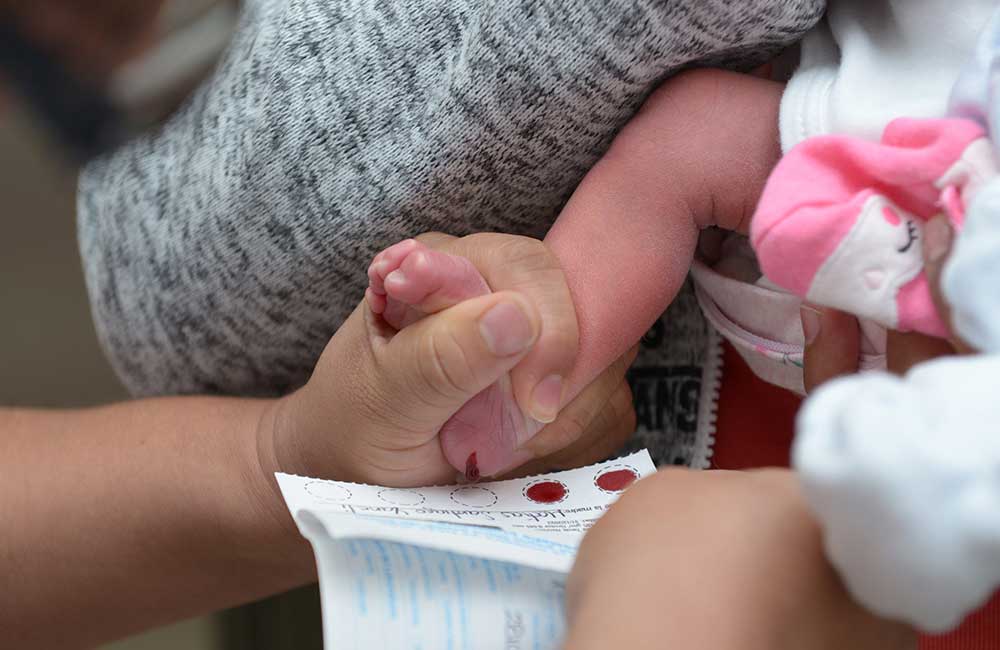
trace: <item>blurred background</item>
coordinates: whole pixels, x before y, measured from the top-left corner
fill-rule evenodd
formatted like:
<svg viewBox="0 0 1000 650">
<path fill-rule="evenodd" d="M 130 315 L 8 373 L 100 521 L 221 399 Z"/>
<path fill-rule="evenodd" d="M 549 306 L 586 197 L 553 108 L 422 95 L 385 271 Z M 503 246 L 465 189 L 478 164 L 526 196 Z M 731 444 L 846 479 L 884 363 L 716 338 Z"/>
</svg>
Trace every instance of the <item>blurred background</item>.
<svg viewBox="0 0 1000 650">
<path fill-rule="evenodd" d="M 0 247 L 0 406 L 75 407 L 98 404 L 128 398 L 100 350 L 90 314 L 77 245 L 75 219 L 76 171 L 58 151 L 48 133 L 7 93 L 0 92 L 0 105 L 5 113 L 0 121 L 0 216 L 4 225 Z M 105 646 L 109 650 L 265 650 L 289 648 L 308 650 L 321 648 L 318 592 L 311 588 L 208 617 L 186 621 Z M 171 20 L 215 4 L 217 0 L 183 0 L 169 3 L 164 15 Z M 138 71 L 141 79 L 161 69 L 147 66 Z M 172 13 L 171 6 L 182 8 Z"/>
</svg>

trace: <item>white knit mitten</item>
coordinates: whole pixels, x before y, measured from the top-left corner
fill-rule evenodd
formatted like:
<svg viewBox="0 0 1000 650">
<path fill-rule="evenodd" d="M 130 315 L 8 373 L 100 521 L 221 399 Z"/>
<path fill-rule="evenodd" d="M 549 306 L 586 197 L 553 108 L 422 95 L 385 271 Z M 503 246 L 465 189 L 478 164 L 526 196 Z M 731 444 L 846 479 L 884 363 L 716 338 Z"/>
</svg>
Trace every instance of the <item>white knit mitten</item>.
<svg viewBox="0 0 1000 650">
<path fill-rule="evenodd" d="M 798 434 L 793 455 L 808 500 L 822 524 L 828 556 L 857 600 L 881 615 L 904 620 L 930 632 L 949 629 L 992 594 L 1000 579 L 1000 356 L 952 357 L 923 364 L 901 379 L 885 374 L 860 375 L 831 382 L 808 400 L 798 420 Z"/>
</svg>

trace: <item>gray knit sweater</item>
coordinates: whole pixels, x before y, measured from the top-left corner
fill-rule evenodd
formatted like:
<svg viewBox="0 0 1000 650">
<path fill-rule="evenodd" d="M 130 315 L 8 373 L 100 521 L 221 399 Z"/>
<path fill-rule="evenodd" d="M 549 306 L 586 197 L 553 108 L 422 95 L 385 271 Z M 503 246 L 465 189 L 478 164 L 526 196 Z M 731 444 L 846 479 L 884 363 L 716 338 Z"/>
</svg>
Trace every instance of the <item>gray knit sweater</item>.
<svg viewBox="0 0 1000 650">
<path fill-rule="evenodd" d="M 216 75 L 163 130 L 87 167 L 80 179 L 79 235 L 87 282 L 102 343 L 126 387 L 138 395 L 202 392 L 274 395 L 304 382 L 328 339 L 362 296 L 367 263 L 375 252 L 397 240 L 432 229 L 460 235 L 494 230 L 542 237 L 579 181 L 659 81 L 692 65 L 755 66 L 795 40 L 822 16 L 823 0 L 253 0 L 245 3 L 240 34 Z M 657 402 L 649 425 L 676 432 L 689 425 L 679 409 L 696 410 L 708 336 L 692 300 L 686 299 L 649 342 L 633 387 Z M 656 383 L 674 377 L 688 382 L 687 398 Z"/>
</svg>

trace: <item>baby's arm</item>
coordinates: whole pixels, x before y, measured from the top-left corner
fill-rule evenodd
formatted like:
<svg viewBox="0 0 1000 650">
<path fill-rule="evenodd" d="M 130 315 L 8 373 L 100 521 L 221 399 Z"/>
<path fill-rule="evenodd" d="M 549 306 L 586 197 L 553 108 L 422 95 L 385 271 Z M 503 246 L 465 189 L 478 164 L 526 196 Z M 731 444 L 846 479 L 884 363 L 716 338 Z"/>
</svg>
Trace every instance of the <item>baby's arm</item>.
<svg viewBox="0 0 1000 650">
<path fill-rule="evenodd" d="M 580 352 L 568 382 L 568 400 L 639 339 L 669 305 L 685 279 L 692 260 L 699 230 L 711 226 L 746 232 L 766 178 L 780 155 L 778 111 L 783 85 L 756 77 L 717 70 L 705 69 L 684 73 L 664 83 L 616 138 L 608 152 L 585 177 L 545 239 L 565 271 L 579 319 Z"/>
<path fill-rule="evenodd" d="M 699 228 L 714 225 L 745 231 L 765 180 L 778 155 L 777 112 L 781 86 L 749 76 L 706 70 L 683 74 L 661 87 L 617 138 L 604 158 L 589 172 L 546 239 L 563 270 L 579 323 L 579 339 L 570 331 L 543 331 L 535 352 L 549 353 L 547 340 L 570 337 L 578 352 L 574 368 L 563 376 L 533 377 L 532 401 L 546 417 L 558 402 L 565 405 L 636 342 L 672 300 L 690 267 Z M 378 254 L 369 269 L 370 286 L 366 296 L 371 309 L 398 330 L 427 315 L 490 291 L 489 284 L 468 261 L 407 240 Z M 450 464 L 470 478 L 493 475 L 524 462 L 525 444 L 541 428 L 544 417 L 524 418 L 529 405 L 515 401 L 514 380 L 504 379 L 467 402 L 441 430 L 441 447 Z M 533 368 L 529 355 L 526 372 Z"/>
</svg>

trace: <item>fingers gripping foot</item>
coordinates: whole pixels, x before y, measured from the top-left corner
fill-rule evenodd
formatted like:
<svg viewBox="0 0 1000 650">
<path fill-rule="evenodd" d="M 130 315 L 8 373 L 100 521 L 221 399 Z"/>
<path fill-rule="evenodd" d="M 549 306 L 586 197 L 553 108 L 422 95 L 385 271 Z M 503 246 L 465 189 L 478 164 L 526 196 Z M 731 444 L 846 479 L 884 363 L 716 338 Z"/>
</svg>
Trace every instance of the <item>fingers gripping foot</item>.
<svg viewBox="0 0 1000 650">
<path fill-rule="evenodd" d="M 393 245 L 377 255 L 368 269 L 369 286 L 366 292 L 366 301 L 371 309 L 398 331 L 426 316 L 448 308 L 465 300 L 489 293 L 490 288 L 473 264 L 466 259 L 431 249 L 416 240 L 410 239 Z M 440 436 L 443 451 L 451 464 L 471 481 L 498 473 L 526 459 L 523 452 L 519 454 L 514 450 L 540 426 L 524 417 L 514 398 L 509 378 L 505 377 L 464 405 L 442 428 Z"/>
</svg>

